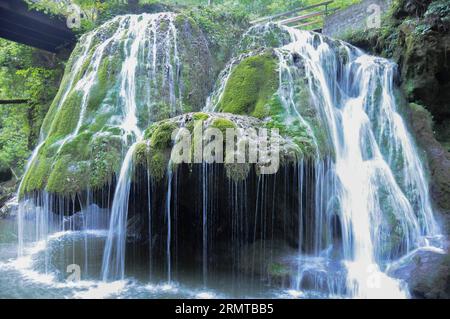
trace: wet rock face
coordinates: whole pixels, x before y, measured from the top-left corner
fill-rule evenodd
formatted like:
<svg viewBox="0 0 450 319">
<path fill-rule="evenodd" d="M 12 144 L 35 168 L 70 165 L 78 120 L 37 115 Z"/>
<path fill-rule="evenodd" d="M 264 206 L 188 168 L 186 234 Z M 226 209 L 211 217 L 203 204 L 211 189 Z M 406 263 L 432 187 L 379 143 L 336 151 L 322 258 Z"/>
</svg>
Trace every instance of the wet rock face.
<svg viewBox="0 0 450 319">
<path fill-rule="evenodd" d="M 432 1 L 433 0 L 396 0 L 394 6 L 395 4 L 395 8 L 393 14 L 396 18 L 404 18 L 408 16 L 416 15 L 425 13 L 426 9 L 428 6 Z"/>
<path fill-rule="evenodd" d="M 14 216 L 17 211 L 17 198 L 15 198 L 16 191 L 17 181 L 13 179 L 6 182 L 0 183 L 0 219 L 9 217 Z"/>
<path fill-rule="evenodd" d="M 450 55 L 448 55 L 448 48 L 450 45 L 450 36 L 447 32 L 443 33 L 431 31 L 423 35 L 414 34 L 415 31 L 404 28 L 405 32 L 403 35 L 406 47 L 404 56 L 399 59 L 401 69 L 402 85 L 410 101 L 416 101 L 427 106 L 429 110 L 433 115 L 436 122 L 439 123 L 446 121 L 450 118 Z"/>
<path fill-rule="evenodd" d="M 431 177 L 431 188 L 430 186 L 431 195 L 434 201 L 438 206 L 443 216 L 443 221 L 448 234 L 450 231 L 450 154 L 436 139 L 433 132 L 433 122 L 430 114 L 423 106 L 412 103 L 410 104 L 411 114 L 411 119 L 412 127 L 415 133 L 419 145 L 425 150 L 429 165 L 429 170 Z"/>
<path fill-rule="evenodd" d="M 394 2 L 392 9 L 392 16 L 385 22 L 391 27 L 387 35 L 380 35 L 374 46 L 381 53 L 394 58 L 399 65 L 402 85 L 409 101 L 424 104 L 432 114 L 436 123 L 440 123 L 450 118 L 450 57 L 447 52 L 450 44 L 450 21 L 449 17 L 450 11 L 450 6 L 447 1 L 439 0 L 427 0 L 423 1 L 413 0 L 399 0 Z"/>
<path fill-rule="evenodd" d="M 403 258 L 389 269 L 388 274 L 396 278 L 402 279 L 407 282 L 411 294 L 413 298 L 425 298 L 430 299 L 443 298 L 445 299 L 450 298 L 450 278 L 448 275 L 450 272 L 450 256 L 446 253 L 424 249 L 420 249 Z"/>
</svg>

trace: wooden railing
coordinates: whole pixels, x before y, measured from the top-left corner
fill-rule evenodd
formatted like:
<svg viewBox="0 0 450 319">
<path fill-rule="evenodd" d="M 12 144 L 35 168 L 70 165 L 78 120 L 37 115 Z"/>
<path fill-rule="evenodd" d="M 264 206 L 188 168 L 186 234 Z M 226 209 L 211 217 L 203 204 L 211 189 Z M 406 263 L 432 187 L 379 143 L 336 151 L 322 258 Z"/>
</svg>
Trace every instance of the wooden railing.
<svg viewBox="0 0 450 319">
<path fill-rule="evenodd" d="M 307 21 L 320 16 L 325 16 L 329 14 L 333 13 L 339 8 L 333 8 L 331 9 L 327 7 L 334 2 L 331 0 L 327 1 L 313 5 L 303 7 L 270 16 L 264 17 L 251 21 L 251 24 L 258 24 L 272 21 L 278 23 L 285 25 L 290 25 L 297 28 L 301 28 L 320 23 L 317 21 Z M 300 16 L 299 13 L 312 10 L 313 9 L 320 8 L 324 7 L 323 9 L 318 11 L 308 12 Z M 296 25 L 292 25 L 293 23 L 297 23 L 299 22 L 303 22 Z"/>
</svg>

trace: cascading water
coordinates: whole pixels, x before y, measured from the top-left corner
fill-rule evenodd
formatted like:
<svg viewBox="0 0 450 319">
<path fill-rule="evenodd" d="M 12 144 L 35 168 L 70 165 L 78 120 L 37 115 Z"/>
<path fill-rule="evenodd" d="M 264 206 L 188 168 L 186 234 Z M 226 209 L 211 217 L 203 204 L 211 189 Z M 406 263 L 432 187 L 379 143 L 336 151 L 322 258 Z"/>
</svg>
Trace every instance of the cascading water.
<svg viewBox="0 0 450 319">
<path fill-rule="evenodd" d="M 103 258 L 102 273 L 103 280 L 114 279 L 124 279 L 125 273 L 125 255 L 127 231 L 128 204 L 130 195 L 133 153 L 138 142 L 142 141 L 142 133 L 138 125 L 136 101 L 136 72 L 138 67 L 139 55 L 144 51 L 146 43 L 151 43 L 154 47 L 148 51 L 153 53 L 153 60 L 157 58 L 154 40 L 148 38 L 147 28 L 150 26 L 153 37 L 157 36 L 154 25 L 160 21 L 162 15 L 146 15 L 142 16 L 132 16 L 128 24 L 127 42 L 125 44 L 126 56 L 122 66 L 120 96 L 124 106 L 124 120 L 121 126 L 125 132 L 125 137 L 131 137 L 135 142 L 128 150 L 123 162 L 115 192 L 111 214 L 111 221 Z M 169 87 L 170 103 L 172 107 L 172 112 L 176 111 L 177 98 L 175 94 L 175 76 L 171 62 L 171 54 L 174 54 L 175 65 L 179 67 L 179 60 L 177 52 L 176 31 L 173 21 L 173 16 L 169 16 L 169 26 L 166 41 L 173 43 L 173 52 L 171 52 L 171 45 L 167 45 L 165 52 L 166 56 L 166 66 L 169 71 Z M 169 177 L 167 208 L 168 228 L 167 248 L 168 262 L 168 277 L 169 283 L 171 278 L 170 229 L 170 204 L 171 178 Z M 150 81 L 155 81 L 154 61 L 152 70 L 149 75 Z"/>
<path fill-rule="evenodd" d="M 89 48 L 91 44 L 94 33 L 85 36 L 87 37 L 82 42 L 83 44 L 81 48 L 82 52 L 75 63 L 74 62 L 73 68 L 69 74 L 69 78 L 67 88 L 64 90 L 60 99 L 56 99 L 57 108 L 58 110 L 66 100 L 71 90 L 76 76 L 79 74 L 81 67 L 87 56 Z M 18 255 L 21 256 L 23 255 L 24 242 L 24 219 L 27 212 L 27 205 L 26 201 L 19 201 L 18 218 Z M 25 167 L 25 175 L 31 167 L 31 165 L 35 160 L 41 148 L 45 142 L 45 134 L 41 128 L 38 144 L 33 151 Z M 23 178 L 20 183 L 18 189 L 21 190 L 23 183 L 25 179 Z M 65 80 L 63 78 L 63 83 Z"/>
<path fill-rule="evenodd" d="M 81 97 L 78 118 L 73 130 L 56 142 L 48 136 L 55 130 L 55 122 L 41 131 L 40 141 L 27 164 L 25 176 L 37 161 L 38 154 L 49 140 L 57 146 L 56 154 L 60 153 L 66 145 L 75 139 L 84 125 L 92 120 L 91 115 L 87 113 L 93 96 L 95 96 L 102 66 L 113 58 L 107 56 L 113 52 L 122 51 L 121 55 L 123 60 L 120 64 L 112 67 L 120 67 L 115 81 L 117 86 L 112 93 L 117 92 L 116 104 L 119 108 L 120 116 L 111 118 L 111 124 L 120 129 L 122 133 L 123 143 L 127 149 L 121 168 L 112 205 L 109 232 L 105 247 L 101 276 L 104 280 L 124 278 L 124 268 L 127 214 L 133 162 L 133 152 L 137 143 L 141 140 L 143 134 L 139 125 L 148 125 L 149 123 L 139 123 L 138 108 L 142 103 L 142 96 L 148 106 L 146 112 L 151 113 L 162 90 L 166 90 L 171 113 L 175 115 L 180 105 L 181 87 L 179 83 L 180 59 L 178 55 L 176 29 L 174 23 L 175 14 L 170 13 L 161 13 L 157 14 L 129 15 L 116 17 L 105 24 L 99 29 L 89 33 L 81 38 L 79 47 L 75 49 L 80 53 L 71 64 L 71 69 L 63 79 L 61 89 L 54 101 L 56 114 L 70 97 L 79 92 Z M 55 219 L 54 212 L 57 207 L 53 207 L 54 196 L 43 191 L 35 196 L 21 200 L 18 218 L 19 256 L 23 254 L 25 240 L 31 241 L 46 240 L 47 236 L 56 230 L 65 230 L 67 226 L 63 213 Z M 24 228 L 25 219 L 36 214 L 36 226 L 32 236 Z M 85 230 L 100 226 L 83 222 Z M 91 205 L 92 196 L 88 191 L 86 209 Z M 142 77 L 149 79 L 147 86 L 141 87 Z M 24 177 L 19 188 L 23 189 Z"/>
<path fill-rule="evenodd" d="M 108 284 L 117 285 L 128 277 L 127 259 L 131 235 L 138 244 L 132 247 L 143 255 L 145 271 L 152 281 L 160 279 L 170 283 L 162 289 L 171 290 L 180 277 L 179 273 L 193 271 L 202 290 L 230 281 L 232 293 L 241 292 L 247 279 L 251 286 L 261 278 L 290 290 L 290 296 L 349 297 L 407 297 L 408 293 L 402 283 L 383 273 L 390 263 L 418 247 L 439 244 L 439 230 L 434 220 L 424 168 L 396 101 L 394 83 L 395 65 L 387 60 L 370 56 L 347 44 L 329 39 L 318 34 L 270 24 L 251 28 L 244 36 L 239 53 L 226 66 L 205 107 L 205 112 L 216 112 L 233 71 L 242 61 L 261 52 L 261 47 L 272 47 L 279 78 L 276 94 L 283 109 L 282 118 L 286 125 L 296 124 L 305 134 L 308 146 L 294 164 L 285 166 L 274 176 L 259 175 L 253 168 L 245 179 L 237 181 L 228 178 L 223 165 L 204 162 L 197 166 L 175 167 L 170 160 L 165 166 L 163 181 L 157 182 L 148 170 L 140 178 L 135 156 L 144 143 L 149 150 L 153 142 L 143 130 L 157 120 L 151 115 L 161 111 L 166 119 L 183 111 L 183 73 L 189 68 L 182 64 L 176 15 L 171 13 L 117 16 L 97 30 L 83 36 L 53 106 L 58 111 L 78 95 L 76 122 L 62 135 L 55 120 L 42 130 L 40 140 L 26 167 L 27 175 L 42 163 L 41 153 L 64 157 L 66 148 L 83 134 L 97 138 L 117 134 L 121 147 L 120 162 L 109 201 L 110 188 L 99 196 L 107 203 L 103 209 L 93 204 L 94 191 L 62 201 L 50 192 L 33 190 L 21 200 L 19 212 L 19 254 L 29 267 L 30 259 L 23 259 L 26 241 L 45 241 L 45 246 L 66 236 L 78 236 L 78 229 L 82 229 L 83 245 L 77 246 L 75 239 L 71 247 L 82 251 L 84 268 L 103 281 L 96 289 Z M 107 115 L 104 129 L 86 133 L 86 127 L 95 126 L 98 114 Z M 48 260 L 56 258 L 51 249 L 38 246 L 45 255 L 45 271 L 50 273 Z M 107 91 L 100 99 L 97 93 L 100 82 L 107 82 Z M 306 87 L 312 103 L 305 103 L 300 87 Z M 32 232 L 24 226 L 31 214 L 35 218 Z M 236 118 L 233 123 L 254 123 L 255 119 Z M 20 185 L 21 191 L 29 182 L 25 176 Z M 173 121 L 186 126 L 186 117 Z M 96 98 L 100 100 L 97 110 L 92 107 Z M 69 172 L 77 168 L 73 165 L 68 165 Z M 94 257 L 103 251 L 102 260 Z M 274 29 L 277 35 L 275 43 L 272 36 Z M 105 81 L 105 73 L 113 74 Z"/>
<path fill-rule="evenodd" d="M 304 66 L 314 104 L 324 123 L 334 151 L 334 161 L 330 173 L 336 177 L 335 195 L 338 201 L 343 244 L 343 260 L 347 270 L 347 295 L 354 297 L 401 297 L 406 295 L 399 283 L 385 275 L 381 270 L 393 258 L 384 252 L 382 248 L 389 234 L 385 227 L 388 214 L 394 214 L 403 237 L 399 250 L 405 253 L 416 247 L 430 244 L 428 238 L 437 238 L 439 234 L 432 212 L 424 171 L 414 144 L 397 109 L 393 87 L 395 65 L 387 60 L 370 56 L 342 42 L 335 42 L 317 34 L 286 27 L 293 41 L 278 51 L 286 51 L 299 56 Z M 286 61 L 280 58 L 280 70 L 286 68 Z M 344 54 L 347 60 L 343 61 L 339 54 Z M 320 196 L 321 192 L 316 192 L 316 196 Z"/>
</svg>

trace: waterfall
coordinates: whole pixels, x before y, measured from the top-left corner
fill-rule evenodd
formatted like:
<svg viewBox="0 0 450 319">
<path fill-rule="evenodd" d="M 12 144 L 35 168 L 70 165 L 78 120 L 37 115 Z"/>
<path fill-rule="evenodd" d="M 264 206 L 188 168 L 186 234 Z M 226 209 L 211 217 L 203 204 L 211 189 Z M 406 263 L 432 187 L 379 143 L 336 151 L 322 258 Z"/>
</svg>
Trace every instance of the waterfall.
<svg viewBox="0 0 450 319">
<path fill-rule="evenodd" d="M 392 257 L 382 253 L 382 246 L 389 235 L 385 225 L 389 213 L 393 214 L 404 237 L 400 249 L 405 253 L 420 246 L 428 245 L 429 239 L 438 237 L 439 232 L 432 213 L 425 173 L 413 140 L 408 132 L 399 112 L 395 99 L 393 85 L 395 65 L 387 60 L 370 56 L 355 48 L 342 42 L 334 41 L 315 33 L 286 28 L 292 39 L 291 43 L 281 48 L 278 52 L 288 52 L 299 55 L 305 70 L 314 104 L 326 128 L 335 156 L 331 172 L 336 178 L 335 195 L 338 199 L 343 241 L 343 261 L 347 270 L 347 283 L 348 295 L 354 297 L 399 297 L 407 295 L 400 284 L 383 273 L 383 269 Z M 287 68 L 285 59 L 280 59 L 280 70 Z M 344 62 L 339 54 L 344 54 L 348 60 Z M 326 204 L 319 198 L 318 203 Z M 315 214 L 322 213 L 319 208 Z M 321 192 L 316 192 L 316 196 L 320 196 Z M 318 230 L 319 235 L 325 230 Z M 319 165 L 315 170 L 322 169 Z"/>
<path fill-rule="evenodd" d="M 82 261 L 87 274 L 92 259 L 101 249 L 100 273 L 92 275 L 108 283 L 126 278 L 133 272 L 127 266 L 130 246 L 136 247 L 152 281 L 160 275 L 170 285 L 192 271 L 203 290 L 229 280 L 217 277 L 229 271 L 233 291 L 239 291 L 247 282 L 279 285 L 297 295 L 307 292 L 312 296 L 368 298 L 375 297 L 409 297 L 405 284 L 387 276 L 385 270 L 393 262 L 417 248 L 439 245 L 440 231 L 434 219 L 425 167 L 402 115 L 394 83 L 396 65 L 388 60 L 371 56 L 348 44 L 314 33 L 272 24 L 255 26 L 245 33 L 236 53 L 219 75 L 215 90 L 211 94 L 204 109 L 208 114 L 187 114 L 162 122 L 185 128 L 194 123 L 195 115 L 208 118 L 209 122 L 220 119 L 245 129 L 264 126 L 268 120 L 228 114 L 215 114 L 234 70 L 243 60 L 263 52 L 262 46 L 272 48 L 270 57 L 277 61 L 278 86 L 274 95 L 282 107 L 279 116 L 287 127 L 295 123 L 305 146 L 274 175 L 261 175 L 256 166 L 245 167 L 242 179 L 228 177 L 227 165 L 210 163 L 174 165 L 171 161 L 164 162 L 167 149 L 159 149 L 157 161 L 164 171 L 160 180 L 155 180 L 148 168 L 141 177 L 136 153 L 143 144 L 146 148 L 147 164 L 154 151 L 151 136 L 158 127 L 155 119 L 172 117 L 183 111 L 184 90 L 200 83 L 183 83 L 182 76 L 192 65 L 183 65 L 187 40 L 178 34 L 176 15 L 169 13 L 118 16 L 81 38 L 51 109 L 60 112 L 74 97 L 78 98 L 73 124 L 61 133 L 58 129 L 58 116 L 50 112 L 27 166 L 19 189 L 26 188 L 26 175 L 43 161 L 73 155 L 63 151 L 83 134 L 90 143 L 98 137 L 114 135 L 121 146 L 116 155 L 119 161 L 110 183 L 100 190 L 88 189 L 65 198 L 46 190 L 45 185 L 24 195 L 20 203 L 18 217 L 18 254 L 23 257 L 26 241 L 48 241 L 74 230 L 103 230 L 105 243 L 91 245 L 88 232 L 84 233 Z M 45 250 L 45 272 L 50 268 L 51 251 Z M 34 224 L 26 229 L 27 216 L 34 217 Z M 103 202 L 102 208 L 93 204 L 95 195 Z M 102 80 L 104 95 L 97 96 Z M 55 157 L 39 156 L 48 151 Z M 273 276 L 271 267 L 282 273 Z M 68 170 L 76 170 L 75 165 L 69 165 Z M 113 75 L 102 79 L 105 72 Z M 88 162 L 86 158 L 73 161 Z"/>
<path fill-rule="evenodd" d="M 208 249 L 208 207 L 209 209 L 208 196 L 209 188 L 210 186 L 208 182 L 209 174 L 209 170 L 208 165 L 205 161 L 202 165 L 202 225 L 202 261 L 203 283 L 205 287 L 207 283 Z"/>
<path fill-rule="evenodd" d="M 102 274 L 103 280 L 107 280 L 111 278 L 116 278 L 123 279 L 125 275 L 125 257 L 128 208 L 131 182 L 132 162 L 133 152 L 137 143 L 134 143 L 128 150 L 122 165 L 114 196 L 111 214 L 111 218 L 108 236 L 103 257 Z M 147 16 L 139 21 L 137 16 L 130 18 L 128 29 L 129 34 L 125 46 L 125 57 L 120 75 L 121 80 L 120 93 L 120 97 L 124 105 L 124 118 L 121 126 L 127 134 L 137 141 L 142 140 L 142 133 L 137 124 L 136 97 L 135 78 L 139 51 L 142 47 L 144 41 L 145 29 L 149 21 L 150 17 Z"/>
<path fill-rule="evenodd" d="M 155 24 L 166 15 L 157 14 L 155 15 L 131 16 L 128 22 L 127 31 L 127 39 L 125 45 L 125 57 L 120 75 L 121 80 L 120 89 L 120 99 L 124 106 L 124 116 L 121 127 L 126 133 L 124 135 L 125 143 L 130 136 L 134 142 L 128 150 L 122 165 L 114 196 L 111 214 L 111 220 L 103 258 L 102 273 L 103 280 L 114 279 L 124 279 L 125 273 L 125 256 L 127 232 L 127 221 L 130 192 L 133 154 L 136 146 L 142 139 L 142 132 L 138 125 L 136 98 L 136 76 L 139 60 L 139 55 L 143 53 L 146 43 L 151 43 L 154 47 L 148 51 L 153 53 L 153 66 L 148 76 L 151 82 L 156 81 L 155 67 L 156 59 L 156 42 L 148 39 L 147 29 L 150 25 L 151 35 L 156 38 Z M 165 47 L 166 62 L 165 66 L 169 71 L 169 85 L 170 103 L 172 107 L 172 112 L 176 111 L 177 98 L 175 92 L 176 75 L 179 71 L 173 72 L 171 58 L 172 53 L 177 67 L 179 63 L 176 41 L 176 31 L 173 21 L 173 16 L 169 15 L 169 27 L 166 40 L 170 44 Z M 171 279 L 171 254 L 170 250 L 171 240 L 171 219 L 170 210 L 171 176 L 169 168 L 169 177 L 167 201 L 167 221 L 168 225 L 167 246 L 168 279 L 169 283 Z"/>
<path fill-rule="evenodd" d="M 57 95 L 63 94 L 60 99 L 56 99 L 57 107 L 58 110 L 66 100 L 71 90 L 75 78 L 79 73 L 83 63 L 87 57 L 88 51 L 93 39 L 94 33 L 89 33 L 81 43 L 82 52 L 73 65 L 72 69 L 68 76 L 69 77 L 68 84 L 66 88 L 61 87 L 61 88 Z M 19 202 L 18 217 L 18 255 L 22 256 L 24 252 L 24 219 L 28 213 L 27 200 L 23 200 Z M 39 152 L 45 142 L 45 134 L 43 129 L 40 130 L 38 143 L 27 162 L 24 171 L 24 176 L 26 176 L 36 158 L 37 158 Z M 22 190 L 24 179 L 23 177 L 18 188 L 19 192 Z M 66 81 L 63 78 L 62 82 Z"/>
<path fill-rule="evenodd" d="M 170 115 L 178 113 L 182 104 L 181 99 L 180 71 L 181 65 L 177 44 L 177 31 L 175 25 L 175 13 L 158 13 L 156 14 L 128 15 L 115 17 L 97 29 L 82 36 L 70 59 L 60 88 L 42 128 L 38 144 L 27 163 L 24 176 L 19 187 L 21 191 L 27 176 L 34 166 L 39 165 L 39 156 L 44 146 L 56 146 L 55 153 L 57 157 L 66 145 L 72 142 L 93 122 L 91 100 L 96 98 L 99 83 L 104 75 L 104 65 L 110 63 L 110 72 L 117 70 L 116 76 L 109 79 L 108 90 L 99 111 L 112 114 L 106 125 L 120 129 L 125 151 L 119 172 L 112 205 L 107 239 L 104 249 L 101 277 L 106 280 L 123 278 L 125 273 L 125 250 L 128 206 L 133 165 L 133 152 L 137 144 L 143 137 L 142 130 L 152 122 L 151 115 L 160 100 L 166 96 L 170 107 Z M 77 195 L 70 201 L 51 194 L 44 190 L 31 194 L 25 194 L 19 203 L 18 222 L 18 255 L 22 257 L 26 241 L 46 240 L 47 236 L 56 231 L 66 231 L 68 219 L 64 215 L 74 213 L 75 206 L 82 206 L 82 218 L 88 218 L 92 201 L 92 192 L 88 189 L 86 193 L 86 203 L 79 203 Z M 58 121 L 54 120 L 73 96 L 80 96 L 78 114 L 72 130 L 64 135 L 54 134 L 58 127 Z M 27 217 L 35 219 L 35 228 L 24 230 L 24 224 Z M 84 229 L 94 229 L 100 226 L 83 219 Z M 103 132 L 96 132 L 93 136 L 102 136 Z M 114 61 L 120 56 L 119 65 Z M 89 248 L 85 242 L 86 255 Z M 146 85 L 142 85 L 144 78 Z M 142 118 L 149 119 L 142 122 Z"/>
</svg>

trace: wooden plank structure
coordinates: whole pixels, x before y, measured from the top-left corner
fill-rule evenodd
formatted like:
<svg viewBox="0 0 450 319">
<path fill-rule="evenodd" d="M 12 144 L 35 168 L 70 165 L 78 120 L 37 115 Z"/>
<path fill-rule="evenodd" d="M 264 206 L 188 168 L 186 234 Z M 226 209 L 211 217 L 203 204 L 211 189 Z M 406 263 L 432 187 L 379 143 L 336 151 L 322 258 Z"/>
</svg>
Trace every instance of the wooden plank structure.
<svg viewBox="0 0 450 319">
<path fill-rule="evenodd" d="M 335 12 L 338 8 L 329 9 L 328 6 L 333 3 L 333 0 L 322 2 L 317 4 L 299 8 L 285 12 L 261 18 L 251 21 L 251 24 L 258 24 L 272 21 L 278 23 L 285 25 L 290 25 L 296 28 L 302 28 L 308 26 L 313 25 L 318 23 L 318 21 L 307 21 L 311 19 L 322 16 L 327 16 L 327 15 Z M 308 12 L 302 15 L 298 13 L 312 10 L 320 7 L 324 7 L 323 9 L 318 11 Z M 296 25 L 292 25 L 293 23 L 297 23 L 299 22 L 303 22 Z"/>
<path fill-rule="evenodd" d="M 53 53 L 57 52 L 62 48 L 72 45 L 76 40 L 74 33 L 67 26 L 65 21 L 45 14 L 41 12 L 34 11 L 30 11 L 27 4 L 21 0 L 0 0 L 0 37 L 13 41 L 48 51 Z"/>
<path fill-rule="evenodd" d="M 0 100 L 0 105 L 11 104 L 25 104 L 29 102 L 29 100 L 27 99 L 13 99 L 9 100 Z"/>
</svg>

